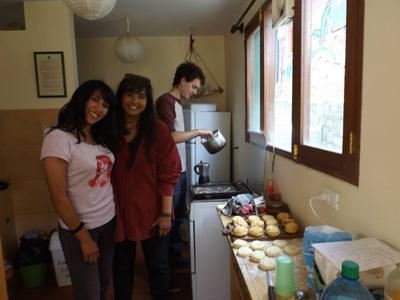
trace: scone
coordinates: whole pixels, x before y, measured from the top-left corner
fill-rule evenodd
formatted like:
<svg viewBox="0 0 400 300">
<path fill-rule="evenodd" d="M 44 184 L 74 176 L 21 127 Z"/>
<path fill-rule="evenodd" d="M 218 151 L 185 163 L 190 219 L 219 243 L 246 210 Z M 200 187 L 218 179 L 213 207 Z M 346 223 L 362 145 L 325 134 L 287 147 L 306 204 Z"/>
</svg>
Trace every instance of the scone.
<svg viewBox="0 0 400 300">
<path fill-rule="evenodd" d="M 253 251 L 252 250 L 250 247 L 245 246 L 240 248 L 239 249 L 237 253 L 238 256 L 242 257 L 246 257 L 250 256 Z"/>
<path fill-rule="evenodd" d="M 286 224 L 291 222 L 296 223 L 295 219 L 291 218 L 286 218 L 288 219 L 285 219 L 280 223 L 285 226 Z"/>
<path fill-rule="evenodd" d="M 265 221 L 267 226 L 270 225 L 277 225 L 278 223 L 279 222 L 275 219 L 270 219 L 266 221 Z"/>
<path fill-rule="evenodd" d="M 241 226 L 238 225 L 237 227 L 236 225 L 233 231 L 233 235 L 237 237 L 242 237 L 247 235 L 248 231 L 249 230 L 245 227 Z"/>
<path fill-rule="evenodd" d="M 235 222 L 237 223 L 234 223 L 235 226 L 239 225 L 247 228 L 249 227 L 248 223 L 243 219 L 239 219 Z"/>
<path fill-rule="evenodd" d="M 285 232 L 290 233 L 296 233 L 299 229 L 299 225 L 296 223 L 294 222 L 290 222 L 285 225 Z"/>
<path fill-rule="evenodd" d="M 283 240 L 275 240 L 271 243 L 275 246 L 280 247 L 278 248 L 283 248 L 288 244 L 287 241 Z"/>
<path fill-rule="evenodd" d="M 290 217 L 289 213 L 285 212 L 281 212 L 276 215 L 276 219 L 280 222 L 281 222 L 285 219 L 291 218 Z"/>
<path fill-rule="evenodd" d="M 244 240 L 238 239 L 237 239 L 233 242 L 232 247 L 236 249 L 237 249 L 241 247 L 249 245 L 248 244 L 248 242 Z"/>
<path fill-rule="evenodd" d="M 270 257 L 274 257 L 279 256 L 279 255 L 281 251 L 281 249 L 279 247 L 275 246 L 271 246 L 265 249 L 265 254 Z"/>
<path fill-rule="evenodd" d="M 266 221 L 270 219 L 274 219 L 276 218 L 272 215 L 263 215 L 262 218 L 262 220 L 266 222 Z"/>
<path fill-rule="evenodd" d="M 260 260 L 259 265 L 258 267 L 262 270 L 266 271 L 270 271 L 275 269 L 275 264 L 276 266 L 275 260 L 274 258 L 266 257 L 265 257 Z"/>
<path fill-rule="evenodd" d="M 265 258 L 265 255 L 264 251 L 258 250 L 256 250 L 252 252 L 250 256 L 250 261 L 257 262 L 259 262 L 264 256 Z"/>
<path fill-rule="evenodd" d="M 279 235 L 280 233 L 280 231 L 278 227 L 274 225 L 270 225 L 268 226 L 267 226 L 266 230 L 266 234 L 271 237 L 275 237 Z"/>
<path fill-rule="evenodd" d="M 250 227 L 249 231 L 248 229 L 248 233 L 250 236 L 257 237 L 262 236 L 264 231 L 265 230 L 261 227 L 257 226 L 252 226 L 254 227 Z"/>
<path fill-rule="evenodd" d="M 250 224 L 252 224 L 252 222 L 258 220 L 256 221 L 260 220 L 260 217 L 256 215 L 251 215 L 247 218 L 247 222 Z"/>
<path fill-rule="evenodd" d="M 264 228 L 264 221 L 263 221 L 259 219 L 257 220 L 253 220 L 250 225 L 251 227 L 258 226 Z"/>
<path fill-rule="evenodd" d="M 264 249 L 264 243 L 260 241 L 257 240 L 250 242 L 250 246 L 249 244 L 250 248 L 252 248 L 254 250 L 260 250 Z"/>
<path fill-rule="evenodd" d="M 290 255 L 294 256 L 300 253 L 300 248 L 294 245 L 290 244 L 288 245 L 286 245 L 283 249 L 284 253 Z"/>
<path fill-rule="evenodd" d="M 241 221 L 245 221 L 243 217 L 239 216 L 236 216 L 232 217 L 232 223 L 235 224 L 239 221 L 240 222 Z"/>
</svg>

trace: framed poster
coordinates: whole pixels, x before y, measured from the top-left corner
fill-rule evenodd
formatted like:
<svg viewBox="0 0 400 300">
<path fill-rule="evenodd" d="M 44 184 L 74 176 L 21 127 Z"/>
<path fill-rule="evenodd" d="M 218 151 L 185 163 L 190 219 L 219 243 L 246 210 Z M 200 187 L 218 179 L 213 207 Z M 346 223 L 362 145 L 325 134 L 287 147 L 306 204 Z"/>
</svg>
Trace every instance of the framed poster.
<svg viewBox="0 0 400 300">
<path fill-rule="evenodd" d="M 36 79 L 37 91 L 37 96 L 40 98 L 66 97 L 66 83 L 65 78 L 64 59 L 63 52 L 34 52 L 34 58 Z"/>
</svg>

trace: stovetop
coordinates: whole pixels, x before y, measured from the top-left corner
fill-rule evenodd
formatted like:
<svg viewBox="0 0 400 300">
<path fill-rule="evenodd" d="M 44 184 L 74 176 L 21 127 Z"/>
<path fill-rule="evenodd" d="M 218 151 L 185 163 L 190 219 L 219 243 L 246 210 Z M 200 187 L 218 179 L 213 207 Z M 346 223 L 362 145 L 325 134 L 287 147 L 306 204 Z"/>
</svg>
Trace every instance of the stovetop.
<svg viewBox="0 0 400 300">
<path fill-rule="evenodd" d="M 227 183 L 225 182 L 212 182 L 204 184 L 191 186 L 190 189 L 191 195 L 193 200 L 212 199 L 228 199 L 239 194 L 244 193 L 251 193 L 251 191 L 244 183 L 240 182 Z"/>
</svg>

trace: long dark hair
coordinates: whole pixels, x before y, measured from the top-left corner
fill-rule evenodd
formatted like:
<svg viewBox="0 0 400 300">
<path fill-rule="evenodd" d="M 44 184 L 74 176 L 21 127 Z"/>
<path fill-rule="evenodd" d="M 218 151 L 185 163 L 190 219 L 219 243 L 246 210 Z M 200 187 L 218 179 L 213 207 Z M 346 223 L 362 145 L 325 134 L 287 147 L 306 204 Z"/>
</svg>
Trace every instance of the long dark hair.
<svg viewBox="0 0 400 300">
<path fill-rule="evenodd" d="M 125 127 L 126 121 L 123 109 L 121 104 L 123 95 L 128 92 L 133 93 L 139 93 L 145 90 L 146 96 L 146 108 L 141 114 L 136 125 L 137 127 L 137 136 L 129 143 L 130 155 L 130 159 L 128 163 L 128 168 L 132 167 L 136 154 L 138 148 L 141 141 L 143 139 L 147 154 L 147 158 L 151 163 L 151 150 L 155 140 L 156 118 L 153 101 L 153 93 L 150 79 L 139 75 L 131 74 L 125 74 L 124 78 L 120 83 L 116 94 L 117 102 L 117 118 L 121 142 L 124 135 L 129 133 Z"/>
<path fill-rule="evenodd" d="M 83 129 L 86 125 L 85 114 L 86 104 L 92 94 L 97 90 L 99 91 L 103 99 L 110 105 L 107 114 L 102 119 L 91 126 L 91 134 L 96 143 L 104 146 L 115 152 L 117 145 L 117 130 L 116 115 L 115 111 L 116 107 L 116 102 L 114 94 L 110 87 L 102 81 L 98 80 L 89 80 L 80 85 L 73 94 L 69 102 L 66 103 L 61 109 L 58 115 L 58 124 L 51 129 L 58 129 L 76 134 L 79 144 L 81 141 L 81 136 L 85 137 Z"/>
</svg>

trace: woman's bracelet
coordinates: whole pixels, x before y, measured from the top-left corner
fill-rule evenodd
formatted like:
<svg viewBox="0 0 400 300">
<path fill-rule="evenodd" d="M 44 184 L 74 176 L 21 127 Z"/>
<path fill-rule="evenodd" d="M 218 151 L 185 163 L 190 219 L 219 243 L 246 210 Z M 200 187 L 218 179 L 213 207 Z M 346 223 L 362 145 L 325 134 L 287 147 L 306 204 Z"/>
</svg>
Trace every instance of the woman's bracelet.
<svg viewBox="0 0 400 300">
<path fill-rule="evenodd" d="M 70 230 L 70 232 L 73 236 L 74 235 L 78 232 L 84 227 L 84 223 L 82 222 L 80 222 L 79 226 L 72 230 Z"/>
<path fill-rule="evenodd" d="M 170 217 L 173 215 L 169 212 L 167 212 L 161 211 L 160 216 L 165 217 Z"/>
</svg>

